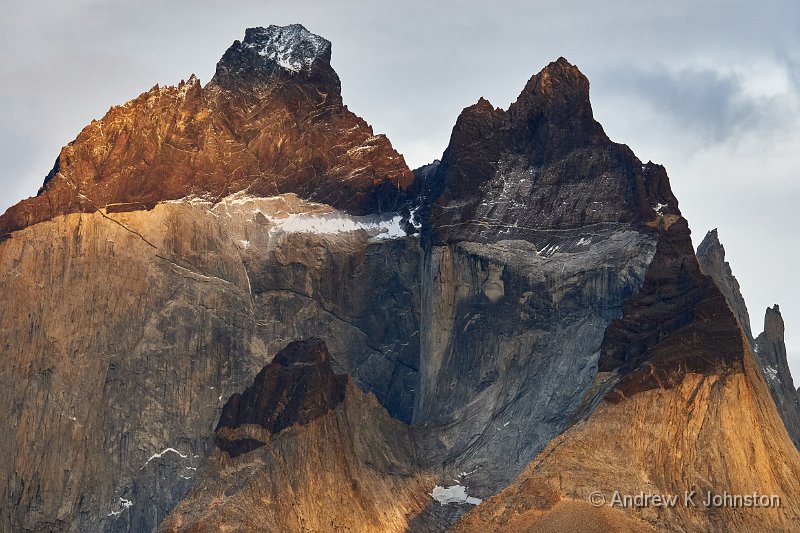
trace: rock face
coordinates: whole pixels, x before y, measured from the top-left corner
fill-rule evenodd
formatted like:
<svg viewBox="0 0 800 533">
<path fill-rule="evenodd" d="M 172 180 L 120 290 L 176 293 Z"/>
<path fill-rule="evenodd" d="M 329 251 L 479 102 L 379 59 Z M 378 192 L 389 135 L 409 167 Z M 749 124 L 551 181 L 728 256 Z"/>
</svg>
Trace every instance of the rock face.
<svg viewBox="0 0 800 533">
<path fill-rule="evenodd" d="M 788 364 L 784 336 L 784 323 L 777 304 L 767 309 L 764 322 L 764 330 L 755 340 L 755 348 L 765 379 L 789 433 L 796 446 L 800 447 L 800 396 L 795 388 Z"/>
<path fill-rule="evenodd" d="M 89 125 L 61 154 L 38 197 L 21 202 L 0 218 L 0 288 L 9 304 L 1 307 L 0 412 L 8 427 L 0 436 L 1 531 L 365 531 L 524 530 L 576 530 L 576 524 L 596 523 L 599 531 L 780 529 L 796 521 L 800 459 L 777 412 L 793 433 L 791 384 L 778 309 L 768 311 L 765 333 L 752 340 L 743 301 L 715 234 L 696 254 L 663 166 L 639 161 L 627 146 L 611 142 L 592 116 L 587 79 L 563 58 L 534 75 L 508 111 L 482 100 L 461 112 L 443 158 L 412 173 L 389 143 L 343 105 L 328 41 L 296 26 L 251 29 L 226 52 L 206 87 L 193 78 L 175 88 L 156 88 Z M 590 490 L 675 491 L 693 488 L 781 494 L 786 504 L 760 515 L 744 511 L 640 510 L 589 507 L 584 500 Z"/>
<path fill-rule="evenodd" d="M 0 236 L 66 213 L 92 212 L 100 208 L 121 211 L 151 208 L 158 202 L 192 195 L 216 200 L 242 190 L 259 197 L 291 192 L 359 215 L 388 209 L 411 183 L 414 176 L 384 135 L 374 135 L 371 127 L 342 104 L 339 79 L 330 65 L 331 43 L 297 25 L 285 27 L 247 29 L 243 42 L 235 41 L 219 62 L 215 76 L 204 88 L 194 76 L 175 87 L 156 87 L 122 106 L 114 107 L 100 120 L 92 122 L 61 152 L 39 195 L 17 204 L 0 217 Z"/>
<path fill-rule="evenodd" d="M 0 330 L 4 331 L 0 407 L 10 429 L 1 435 L 2 502 L 16 502 L 2 514 L 2 531 L 153 531 L 193 483 L 192 475 L 214 440 L 213 431 L 226 398 L 243 389 L 288 339 L 321 337 L 331 350 L 331 365 L 336 371 L 349 373 L 358 385 L 375 394 L 398 418 L 410 420 L 418 357 L 418 250 L 414 238 L 385 238 L 387 221 L 372 217 L 349 217 L 332 209 L 287 195 L 270 199 L 228 198 L 214 205 L 203 201 L 162 203 L 149 211 L 68 215 L 21 230 L 0 245 L 0 287 L 13 303 L 0 309 Z"/>
<path fill-rule="evenodd" d="M 748 312 L 737 281 L 733 275 L 729 264 L 725 260 L 725 250 L 719 240 L 716 228 L 708 233 L 698 248 L 697 255 L 704 273 L 712 278 L 723 294 L 737 318 L 747 337 L 749 343 L 754 352 L 756 362 L 761 369 L 780 414 L 793 441 L 800 447 L 800 398 L 794 386 L 787 359 L 784 341 L 784 325 L 778 306 L 767 309 L 765 320 L 764 332 L 754 339 L 751 330 Z"/>
<path fill-rule="evenodd" d="M 589 99 L 589 82 L 575 66 L 561 58 L 531 78 L 516 101 L 506 111 L 495 108 L 483 98 L 463 111 L 456 122 L 449 145 L 430 185 L 433 242 L 438 244 L 462 241 L 492 242 L 510 239 L 523 239 L 545 245 L 555 229 L 568 235 L 600 233 L 622 225 L 654 221 L 658 216 L 679 214 L 677 201 L 672 193 L 663 167 L 650 163 L 642 165 L 627 146 L 611 142 L 594 119 Z"/>
<path fill-rule="evenodd" d="M 232 435 L 240 428 L 247 425 L 256 425 L 273 435 L 295 424 L 304 425 L 324 415 L 343 401 L 348 376 L 334 374 L 330 364 L 327 346 L 320 338 L 309 341 L 295 341 L 282 350 L 256 377 L 254 383 L 241 394 L 234 394 L 224 406 L 216 430 L 216 445 L 233 457 L 249 452 L 259 445 L 257 440 L 250 437 L 239 439 Z"/>
<path fill-rule="evenodd" d="M 725 297 L 751 343 L 753 338 L 748 311 L 738 283 L 732 272 L 730 265 L 725 259 L 725 250 L 719 239 L 717 229 L 709 231 L 697 249 L 697 256 L 703 273 L 712 278 L 714 282 Z"/>
<path fill-rule="evenodd" d="M 199 474 L 194 488 L 161 527 L 160 531 L 210 531 L 235 527 L 237 531 L 326 531 L 401 532 L 406 530 L 409 520 L 426 504 L 429 481 L 416 467 L 410 428 L 390 417 L 371 395 L 366 395 L 352 385 L 346 375 L 335 375 L 330 365 L 325 345 L 320 339 L 308 342 L 294 342 L 277 354 L 241 395 L 234 394 L 224 407 L 216 435 L 216 444 Z M 253 501 L 271 502 L 266 508 L 253 512 Z"/>
<path fill-rule="evenodd" d="M 641 163 L 626 146 L 612 143 L 592 116 L 586 77 L 562 58 L 533 76 L 509 111 L 498 110 L 483 99 L 460 115 L 440 165 L 417 173 L 426 188 L 428 223 L 423 229 L 425 253 L 422 269 L 422 314 L 420 379 L 413 418 L 423 447 L 430 450 L 430 465 L 443 465 L 443 480 L 471 471 L 463 483 L 478 497 L 487 497 L 508 484 L 574 417 L 595 376 L 604 332 L 612 321 L 622 316 L 623 303 L 639 290 L 658 243 L 658 227 L 672 224 L 680 214 L 662 166 Z M 430 522 L 442 529 L 452 517 L 439 517 L 443 509 L 432 505 Z"/>
<path fill-rule="evenodd" d="M 571 530 L 583 523 L 593 523 L 596 531 L 788 531 L 800 521 L 800 505 L 789 496 L 800 490 L 798 457 L 774 405 L 738 320 L 714 282 L 700 273 L 684 220 L 679 220 L 663 233 L 641 290 L 625 303 L 623 316 L 607 328 L 593 394 L 586 395 L 585 404 L 598 404 L 585 421 L 580 419 L 562 435 L 554 439 L 510 486 L 462 518 L 451 530 L 461 532 L 496 530 L 557 532 Z M 702 503 L 707 494 L 725 494 L 778 495 L 781 504 L 753 512 L 753 508 L 707 506 Z M 679 496 L 681 503 L 657 511 L 651 506 L 613 506 L 614 493 L 632 496 L 642 493 Z M 683 503 L 686 492 L 696 491 L 697 507 Z"/>
<path fill-rule="evenodd" d="M 488 531 L 521 532 L 525 531 L 556 532 L 582 530 L 582 524 L 591 524 L 596 532 L 643 531 L 779 532 L 795 530 L 800 514 L 792 495 L 798 493 L 798 470 L 796 452 L 773 405 L 763 380 L 748 351 L 741 354 L 742 371 L 700 374 L 687 373 L 668 388 L 645 389 L 623 399 L 602 400 L 588 419 L 575 425 L 551 442 L 511 485 L 466 515 L 452 530 L 459 532 Z M 760 508 L 708 507 L 703 503 L 709 493 L 777 495 L 781 505 Z M 614 494 L 632 496 L 644 494 L 677 495 L 680 503 L 668 508 L 612 506 Z M 696 491 L 694 507 L 683 503 L 686 491 Z M 593 507 L 590 501 L 598 502 L 600 507 Z"/>
<path fill-rule="evenodd" d="M 742 352 L 749 347 L 743 344 L 742 332 L 724 297 L 712 279 L 703 275 L 694 254 L 686 221 L 682 218 L 663 230 L 658 243 L 658 249 L 648 269 L 644 284 L 636 295 L 626 301 L 622 318 L 611 323 L 605 333 L 598 368 L 599 372 L 617 372 L 622 379 L 611 395 L 621 399 L 643 390 L 667 388 L 681 382 L 687 373 L 703 375 L 731 371 L 742 371 Z"/>
</svg>

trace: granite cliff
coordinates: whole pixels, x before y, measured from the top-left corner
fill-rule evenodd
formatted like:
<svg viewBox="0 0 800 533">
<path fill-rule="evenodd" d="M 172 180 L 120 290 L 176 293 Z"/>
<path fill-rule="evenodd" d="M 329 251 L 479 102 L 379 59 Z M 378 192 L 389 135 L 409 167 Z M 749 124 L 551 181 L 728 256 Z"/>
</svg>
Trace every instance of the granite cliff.
<svg viewBox="0 0 800 533">
<path fill-rule="evenodd" d="M 779 309 L 768 309 L 764 333 L 753 339 L 744 302 L 715 232 L 696 251 L 663 166 L 639 160 L 627 146 L 611 141 L 593 117 L 587 77 L 562 57 L 533 76 L 507 111 L 480 100 L 460 113 L 442 159 L 412 172 L 390 143 L 344 106 L 328 41 L 296 25 L 250 29 L 226 51 L 206 86 L 193 77 L 176 87 L 157 87 L 87 126 L 62 152 L 39 193 L 0 215 L 0 287 L 8 303 L 1 307 L 0 413 L 9 427 L 0 437 L 1 531 L 445 531 L 573 531 L 577 524 L 596 523 L 599 531 L 779 530 L 798 523 L 800 456 L 792 441 L 800 427 L 798 399 L 789 374 Z M 758 515 L 746 510 L 596 508 L 587 503 L 590 491 L 679 491 L 693 489 L 780 493 L 784 505 Z"/>
</svg>

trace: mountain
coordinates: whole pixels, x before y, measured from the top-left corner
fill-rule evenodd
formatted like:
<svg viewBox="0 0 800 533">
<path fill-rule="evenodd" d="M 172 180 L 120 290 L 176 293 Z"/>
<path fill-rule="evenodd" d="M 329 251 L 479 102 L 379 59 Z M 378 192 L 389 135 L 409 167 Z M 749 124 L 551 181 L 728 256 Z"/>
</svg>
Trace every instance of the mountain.
<svg viewBox="0 0 800 533">
<path fill-rule="evenodd" d="M 484 100 L 464 110 L 457 120 L 450 143 L 433 175 L 425 178 L 429 224 L 423 226 L 422 313 L 420 380 L 413 417 L 429 449 L 435 450 L 431 463 L 445 465 L 445 477 L 473 471 L 468 484 L 478 497 L 487 497 L 506 485 L 552 438 L 561 433 L 577 410 L 596 373 L 604 331 L 622 312 L 623 303 L 639 291 L 659 240 L 658 228 L 678 220 L 680 212 L 662 167 L 641 163 L 626 146 L 611 142 L 591 115 L 588 80 L 562 57 L 533 76 L 509 111 L 497 110 Z"/>
<path fill-rule="evenodd" d="M 330 65 L 331 43 L 298 25 L 285 27 L 251 28 L 225 52 L 210 83 L 203 87 L 195 76 L 175 87 L 155 87 L 127 104 L 113 108 L 100 120 L 94 121 L 61 151 L 39 194 L 12 207 L 0 219 L 0 236 L 67 213 L 91 213 L 102 207 L 117 212 L 151 208 L 159 202 L 193 195 L 216 200 L 242 190 L 259 197 L 290 192 L 362 215 L 390 205 L 398 194 L 412 183 L 414 176 L 384 135 L 374 135 L 370 126 L 343 106 L 339 78 Z"/>
<path fill-rule="evenodd" d="M 677 201 L 672 193 L 664 167 L 650 163 L 643 165 L 627 146 L 611 142 L 593 116 L 589 98 L 589 82 L 585 76 L 565 59 L 561 58 L 530 79 L 517 99 L 506 111 L 495 108 L 483 98 L 463 111 L 456 122 L 450 142 L 431 182 L 431 219 L 436 243 L 522 239 L 532 241 L 553 239 L 553 230 L 579 234 L 612 232 L 623 224 L 642 225 L 659 217 L 679 214 Z"/>
<path fill-rule="evenodd" d="M 480 100 L 460 113 L 442 159 L 412 172 L 392 145 L 344 107 L 328 41 L 296 25 L 250 29 L 223 54 L 212 81 L 154 89 L 92 123 L 61 154 L 38 196 L 19 203 L 0 217 L 0 287 L 9 303 L 1 308 L 0 412 L 8 427 L 1 437 L 2 531 L 369 531 L 394 532 L 571 530 L 593 522 L 599 531 L 778 530 L 797 522 L 799 454 L 793 443 L 798 402 L 787 364 L 778 308 L 768 311 L 764 333 L 753 339 L 744 302 L 715 232 L 696 252 L 663 166 L 641 162 L 627 146 L 611 141 L 593 117 L 587 77 L 562 57 L 533 76 L 507 111 Z M 766 510 L 591 507 L 589 492 L 675 492 L 692 489 L 779 494 L 784 505 Z"/>
<path fill-rule="evenodd" d="M 289 339 L 324 337 L 333 353 L 333 366 L 379 397 L 398 418 L 409 418 L 416 378 L 418 314 L 415 310 L 418 252 L 411 239 L 385 239 L 387 227 L 398 232 L 394 221 L 350 216 L 288 194 L 267 199 L 232 197 L 215 204 L 203 201 L 162 202 L 149 211 L 68 215 L 21 230 L 2 244 L 0 285 L 13 303 L 0 311 L 4 345 L 0 407 L 11 427 L 2 437 L 3 500 L 16 502 L 5 516 L 5 530 L 152 530 L 187 492 L 194 470 L 210 448 L 220 410 L 230 395 L 241 390 Z M 320 224 L 329 227 L 321 232 L 307 231 Z"/>
</svg>

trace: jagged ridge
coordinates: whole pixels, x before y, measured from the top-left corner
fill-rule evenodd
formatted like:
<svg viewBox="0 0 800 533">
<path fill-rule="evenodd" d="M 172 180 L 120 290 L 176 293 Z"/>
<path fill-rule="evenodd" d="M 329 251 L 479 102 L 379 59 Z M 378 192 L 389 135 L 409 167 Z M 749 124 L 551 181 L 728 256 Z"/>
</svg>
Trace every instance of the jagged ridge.
<svg viewBox="0 0 800 533">
<path fill-rule="evenodd" d="M 292 191 L 307 199 L 320 201 L 359 215 L 391 209 L 413 181 L 413 174 L 384 135 L 375 135 L 369 125 L 342 105 L 339 79 L 330 65 L 330 43 L 299 25 L 248 29 L 243 42 L 236 41 L 225 53 L 211 82 L 204 88 L 194 76 L 175 87 L 156 87 L 123 106 L 113 107 L 101 120 L 92 122 L 60 154 L 39 195 L 11 207 L 0 218 L 0 235 L 7 237 L 14 231 L 67 213 L 90 212 L 103 208 L 120 211 L 152 208 L 156 203 L 192 195 L 216 200 L 241 190 L 264 197 Z"/>
</svg>

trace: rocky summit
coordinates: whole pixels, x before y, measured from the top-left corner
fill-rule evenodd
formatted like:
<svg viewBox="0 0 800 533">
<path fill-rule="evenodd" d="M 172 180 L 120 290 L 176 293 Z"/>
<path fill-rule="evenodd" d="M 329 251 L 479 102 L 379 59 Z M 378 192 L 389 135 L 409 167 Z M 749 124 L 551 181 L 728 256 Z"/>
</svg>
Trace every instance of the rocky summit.
<svg viewBox="0 0 800 533">
<path fill-rule="evenodd" d="M 0 219 L 0 235 L 9 233 L 60 215 L 100 210 L 123 211 L 150 209 L 161 201 L 197 196 L 215 201 L 242 190 L 260 197 L 292 192 L 354 213 L 365 214 L 390 209 L 413 181 L 413 174 L 385 136 L 374 134 L 371 127 L 342 104 L 339 79 L 330 65 L 331 43 L 297 26 L 248 29 L 242 42 L 236 41 L 222 56 L 213 79 L 204 87 L 194 75 L 174 87 L 155 87 L 129 103 L 112 108 L 101 120 L 93 121 L 60 153 L 39 194 L 10 208 Z"/>
<path fill-rule="evenodd" d="M 639 160 L 628 147 L 610 140 L 592 114 L 587 77 L 562 57 L 532 76 L 508 110 L 481 99 L 461 112 L 441 159 L 412 172 L 390 142 L 344 106 L 330 42 L 299 25 L 251 28 L 223 54 L 212 80 L 204 85 L 194 76 L 174 87 L 157 87 L 92 122 L 61 152 L 37 196 L 22 201 L 0 216 L 0 346 L 0 414 L 8 427 L 0 435 L 0 532 L 194 532 L 199 531 L 352 532 L 793 531 L 800 525 L 800 401 L 789 371 L 779 306 L 767 309 L 763 333 L 754 336 L 745 302 L 716 230 L 696 250 L 663 166 Z M 703 505 L 706 495 L 755 495 L 771 505 Z M 623 505 L 615 497 L 642 495 L 679 496 L 675 505 Z M 697 505 L 684 504 L 684 494 L 694 492 Z"/>
</svg>

